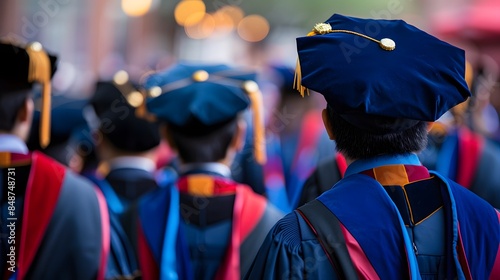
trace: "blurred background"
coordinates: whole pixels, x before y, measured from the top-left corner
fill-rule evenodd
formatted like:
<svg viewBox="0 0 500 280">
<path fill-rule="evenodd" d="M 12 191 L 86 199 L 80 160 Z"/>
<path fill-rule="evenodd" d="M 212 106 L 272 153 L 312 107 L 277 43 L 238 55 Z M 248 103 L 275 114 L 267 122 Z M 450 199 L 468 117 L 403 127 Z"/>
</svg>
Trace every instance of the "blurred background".
<svg viewBox="0 0 500 280">
<path fill-rule="evenodd" d="M 264 0 L 180 0 L 175 1 L 161 0 L 0 0 L 0 35 L 23 41 L 41 41 L 49 51 L 59 54 L 60 60 L 59 69 L 54 82 L 56 91 L 75 96 L 87 96 L 91 92 L 95 79 L 109 79 L 117 70 L 125 69 L 136 79 L 147 71 L 161 69 L 180 59 L 220 62 L 243 65 L 259 68 L 270 63 L 277 63 L 293 66 L 296 60 L 295 38 L 307 33 L 315 23 L 324 21 L 334 13 L 356 16 L 391 19 L 401 18 L 439 37 L 464 48 L 474 71 L 483 75 L 486 89 L 483 98 L 489 99 L 493 91 L 498 93 L 490 100 L 499 108 L 498 71 L 500 60 L 500 0 L 307 0 L 268 1 Z"/>
</svg>

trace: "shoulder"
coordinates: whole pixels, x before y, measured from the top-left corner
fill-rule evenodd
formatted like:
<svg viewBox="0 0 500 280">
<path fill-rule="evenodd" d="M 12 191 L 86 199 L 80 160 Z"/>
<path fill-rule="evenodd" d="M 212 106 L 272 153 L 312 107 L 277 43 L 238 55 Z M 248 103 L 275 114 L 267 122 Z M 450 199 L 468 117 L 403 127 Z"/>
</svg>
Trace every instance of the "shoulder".
<svg viewBox="0 0 500 280">
<path fill-rule="evenodd" d="M 293 251 L 299 250 L 303 242 L 311 240 L 316 240 L 315 236 L 310 230 L 303 218 L 294 211 L 288 214 L 277 222 L 271 230 L 270 234 L 274 243 L 285 247 Z"/>
</svg>

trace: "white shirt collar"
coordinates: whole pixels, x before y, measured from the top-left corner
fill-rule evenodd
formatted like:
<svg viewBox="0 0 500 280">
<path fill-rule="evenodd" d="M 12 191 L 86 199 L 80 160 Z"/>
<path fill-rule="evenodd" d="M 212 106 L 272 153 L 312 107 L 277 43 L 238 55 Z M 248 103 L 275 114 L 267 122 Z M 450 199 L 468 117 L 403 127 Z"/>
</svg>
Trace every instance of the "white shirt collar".
<svg viewBox="0 0 500 280">
<path fill-rule="evenodd" d="M 214 162 L 210 162 L 208 163 L 197 163 L 185 164 L 181 165 L 180 169 L 181 173 L 200 172 L 208 172 L 217 174 L 227 178 L 231 178 L 231 170 L 227 165 L 220 163 Z"/>
<path fill-rule="evenodd" d="M 29 151 L 24 141 L 23 141 L 18 137 L 14 135 L 10 134 L 0 134 L 0 152 L 8 152 L 22 154 L 27 154 L 30 152 Z"/>
<path fill-rule="evenodd" d="M 140 169 L 149 172 L 153 172 L 156 170 L 156 166 L 155 162 L 150 159 L 144 157 L 134 156 L 121 156 L 123 157 L 118 157 L 113 159 L 109 161 L 109 166 L 111 171 L 112 170 L 126 168 Z"/>
</svg>

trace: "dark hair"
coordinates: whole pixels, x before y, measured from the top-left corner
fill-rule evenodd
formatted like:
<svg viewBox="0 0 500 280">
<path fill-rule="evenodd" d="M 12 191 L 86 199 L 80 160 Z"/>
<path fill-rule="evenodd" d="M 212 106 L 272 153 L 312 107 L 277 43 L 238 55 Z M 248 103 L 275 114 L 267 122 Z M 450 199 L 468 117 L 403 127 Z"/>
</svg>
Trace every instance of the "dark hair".
<svg viewBox="0 0 500 280">
<path fill-rule="evenodd" d="M 217 126 L 212 129 L 208 133 L 198 134 L 188 133 L 193 132 L 190 128 L 177 127 L 172 125 L 168 125 L 168 131 L 178 151 L 180 158 L 186 163 L 198 163 L 215 162 L 225 158 L 228 149 L 231 142 L 234 137 L 237 130 L 238 117 L 221 125 Z"/>
<path fill-rule="evenodd" d="M 20 89 L 8 82 L 0 80 L 0 130 L 9 131 L 13 129 L 15 123 L 16 117 L 19 111 L 22 107 L 24 103 L 31 93 L 31 89 Z"/>
<path fill-rule="evenodd" d="M 337 151 L 342 153 L 352 159 L 361 159 L 368 158 L 383 154 L 403 154 L 417 152 L 425 148 L 427 144 L 427 123 L 422 121 L 411 127 L 400 132 L 381 134 L 373 134 L 360 129 L 346 121 L 331 109 L 331 107 L 327 106 L 328 117 L 332 126 L 330 130 L 335 134 Z"/>
</svg>

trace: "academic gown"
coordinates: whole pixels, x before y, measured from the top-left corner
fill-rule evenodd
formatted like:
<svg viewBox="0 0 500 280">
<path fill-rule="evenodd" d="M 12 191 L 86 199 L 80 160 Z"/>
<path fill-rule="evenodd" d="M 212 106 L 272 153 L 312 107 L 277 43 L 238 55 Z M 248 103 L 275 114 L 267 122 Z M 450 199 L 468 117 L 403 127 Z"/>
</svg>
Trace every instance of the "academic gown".
<svg viewBox="0 0 500 280">
<path fill-rule="evenodd" d="M 496 172 L 500 169 L 500 147 L 496 146 L 492 141 L 478 134 L 471 131 L 464 127 L 450 132 L 445 139 L 433 138 L 430 147 L 434 146 L 438 151 L 436 155 L 435 166 L 435 170 L 472 191 L 487 201 L 496 208 L 500 208 L 500 172 Z"/>
<path fill-rule="evenodd" d="M 26 153 L 5 152 L 4 145 L 8 142 L 1 139 L 4 152 L 0 152 L 2 222 L 15 218 L 15 244 L 2 239 L 0 243 L 2 251 L 0 266 L 2 273 L 2 279 L 103 279 L 109 250 L 109 228 L 107 207 L 102 193 L 90 183 L 40 152 Z M 6 259 L 7 253 L 12 254 L 11 248 L 4 245 L 15 246 L 15 274 L 11 273 Z M 11 212 L 8 196 L 12 196 L 8 192 L 15 192 L 15 210 Z M 1 228 L 3 238 L 12 233 L 5 222 Z M 15 188 L 9 188 L 8 177 L 15 177 Z"/>
<path fill-rule="evenodd" d="M 338 219 L 358 279 L 500 279 L 500 263 L 499 248 L 500 236 L 499 213 L 486 202 L 464 188 L 434 172 L 429 172 L 421 166 L 415 154 L 409 156 L 381 157 L 353 162 L 347 169 L 344 179 L 318 198 Z M 245 279 L 339 279 L 311 228 L 301 215 L 296 210 L 278 222 L 268 235 Z"/>
<path fill-rule="evenodd" d="M 112 168 L 104 179 L 94 176 L 88 176 L 102 191 L 106 199 L 110 216 L 111 234 L 111 247 L 106 274 L 106 279 L 118 279 L 122 278 L 131 279 L 139 279 L 140 273 L 135 251 L 133 246 L 126 233 L 125 229 L 133 227 L 131 217 L 125 214 L 130 206 L 138 201 L 141 196 L 158 188 L 158 186 L 153 173 L 143 169 L 133 167 L 132 164 L 139 164 L 140 158 L 137 163 L 133 158 L 128 158 L 120 162 L 127 165 L 116 168 Z"/>
<path fill-rule="evenodd" d="M 143 198 L 139 207 L 139 261 L 144 279 L 240 279 L 248 269 L 261 244 L 269 230 L 282 215 L 279 211 L 261 196 L 254 193 L 248 186 L 239 184 L 231 180 L 229 169 L 219 164 L 211 163 L 192 166 L 186 170 L 173 187 L 161 189 Z"/>
</svg>

